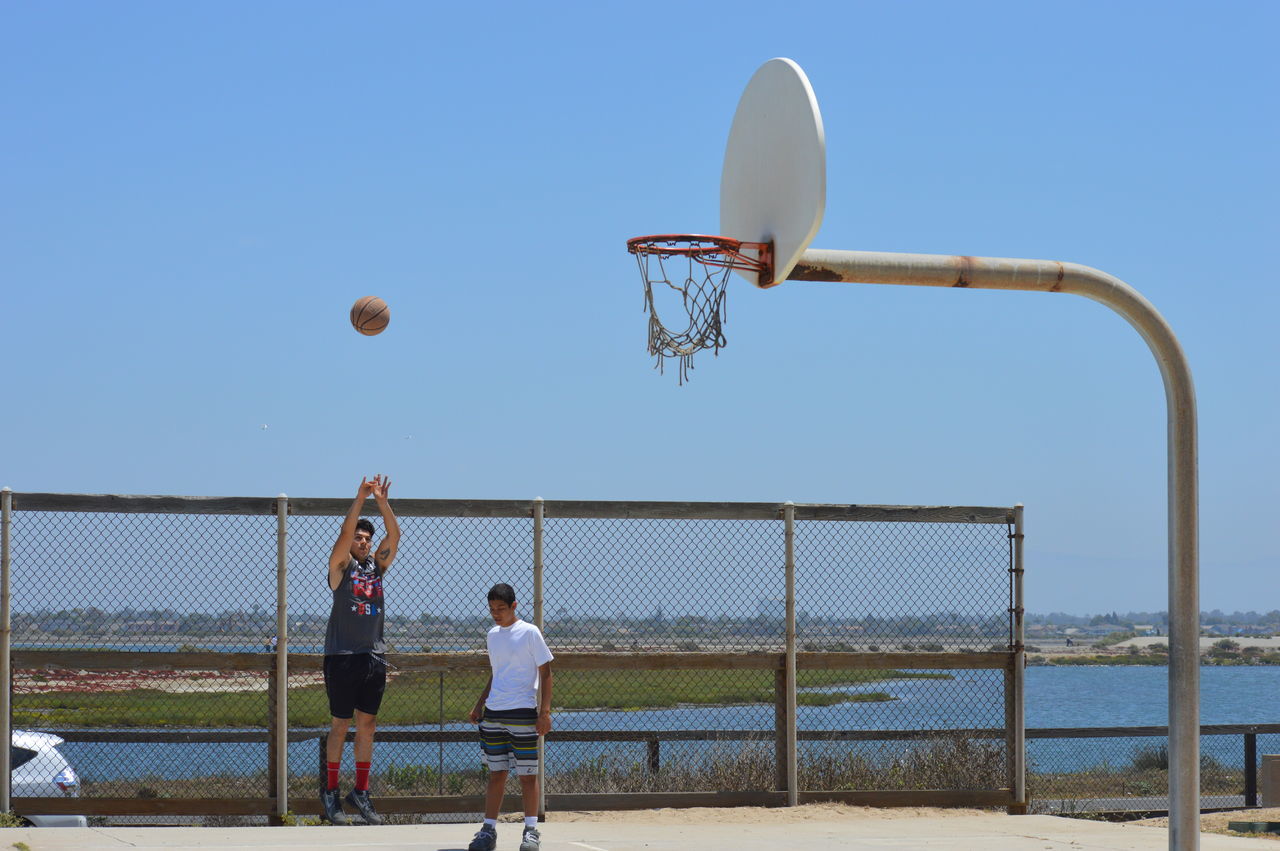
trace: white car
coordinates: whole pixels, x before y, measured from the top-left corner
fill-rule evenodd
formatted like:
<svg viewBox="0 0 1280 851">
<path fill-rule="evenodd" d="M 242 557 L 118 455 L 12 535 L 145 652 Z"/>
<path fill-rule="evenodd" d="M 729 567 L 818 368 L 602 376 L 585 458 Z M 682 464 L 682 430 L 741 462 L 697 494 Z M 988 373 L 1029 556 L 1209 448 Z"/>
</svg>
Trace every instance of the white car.
<svg viewBox="0 0 1280 851">
<path fill-rule="evenodd" d="M 16 797 L 51 797 L 58 796 L 79 797 L 80 779 L 65 757 L 57 748 L 64 740 L 53 734 L 13 730 L 11 742 L 11 796 Z M 35 827 L 87 827 L 87 818 L 82 815 L 23 815 Z"/>
</svg>

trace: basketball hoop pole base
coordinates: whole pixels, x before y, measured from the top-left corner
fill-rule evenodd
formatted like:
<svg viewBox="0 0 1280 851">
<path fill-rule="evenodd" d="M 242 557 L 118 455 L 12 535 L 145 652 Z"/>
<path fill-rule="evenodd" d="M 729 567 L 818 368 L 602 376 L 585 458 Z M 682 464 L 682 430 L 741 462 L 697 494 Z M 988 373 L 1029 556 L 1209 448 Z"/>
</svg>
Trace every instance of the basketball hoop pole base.
<svg viewBox="0 0 1280 851">
<path fill-rule="evenodd" d="M 1100 302 L 1122 315 L 1146 341 L 1158 363 L 1166 391 L 1168 468 L 1168 588 L 1170 659 L 1169 686 L 1169 791 L 1170 817 L 1169 849 L 1199 849 L 1199 643 L 1197 425 L 1195 394 L 1189 366 L 1173 330 L 1150 302 L 1128 284 L 1101 271 L 1082 265 L 1053 261 L 807 249 L 789 276 L 788 280 L 841 282 L 1072 293 Z"/>
</svg>

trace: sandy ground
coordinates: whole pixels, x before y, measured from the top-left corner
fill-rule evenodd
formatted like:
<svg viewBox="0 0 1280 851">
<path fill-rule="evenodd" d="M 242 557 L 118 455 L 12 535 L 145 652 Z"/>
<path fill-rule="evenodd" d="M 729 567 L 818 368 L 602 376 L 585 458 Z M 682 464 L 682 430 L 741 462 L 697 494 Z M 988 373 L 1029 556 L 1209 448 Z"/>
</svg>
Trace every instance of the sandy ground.
<svg viewBox="0 0 1280 851">
<path fill-rule="evenodd" d="M 1168 851 L 1168 830 L 1158 821 L 1123 824 L 1043 815 L 1009 816 L 998 810 L 948 809 L 872 809 L 834 804 L 810 804 L 795 808 L 744 808 L 553 813 L 542 827 L 544 851 L 688 851 L 692 849 L 735 849 L 739 851 L 822 848 L 832 851 L 881 851 L 892 848 L 944 851 Z M 295 851 L 315 848 L 393 851 L 463 851 L 475 825 L 425 824 L 370 827 L 121 827 L 105 828 L 15 829 L 3 831 L 6 846 L 37 851 L 86 851 L 90 849 L 220 849 L 224 851 Z M 1280 849 L 1269 837 L 1204 832 L 1198 842 L 1205 851 L 1235 851 Z M 502 824 L 498 829 L 500 848 L 515 848 L 518 825 Z M 1206 832 L 1231 819 L 1232 814 L 1206 815 Z M 1241 812 L 1244 819 L 1258 820 L 1279 810 Z"/>
<path fill-rule="evenodd" d="M 1252 647 L 1268 650 L 1280 649 L 1280 637 L 1238 636 L 1229 636 L 1230 639 L 1239 645 L 1241 649 Z M 1142 636 L 1128 639 L 1115 645 L 1118 649 L 1133 646 L 1144 648 L 1157 644 L 1168 645 L 1168 638 L 1161 636 Z M 1199 640 L 1201 652 L 1209 651 L 1218 641 L 1223 640 L 1224 636 L 1201 636 Z"/>
<path fill-rule="evenodd" d="M 548 814 L 548 821 L 613 823 L 686 824 L 745 823 L 778 824 L 819 820 L 879 820 L 925 818 L 961 818 L 984 813 L 980 810 L 957 808 L 881 808 L 852 806 L 838 803 L 816 803 L 787 808 L 732 807 L 714 808 L 669 808 L 621 811 L 558 811 Z"/>
<path fill-rule="evenodd" d="M 958 819 L 989 814 L 993 811 L 959 808 L 878 808 L 853 806 L 836 803 L 816 803 L 790 808 L 699 808 L 595 812 L 557 811 L 547 816 L 550 822 L 634 823 L 639 824 L 715 824 L 719 823 L 780 824 L 814 821 L 846 821 L 925 819 Z M 1280 822 L 1280 807 L 1205 814 L 1201 816 L 1202 832 L 1280 840 L 1280 834 L 1233 834 L 1227 827 L 1230 821 Z M 1168 818 L 1153 818 L 1124 823 L 1137 826 L 1168 827 Z"/>
<path fill-rule="evenodd" d="M 1276 840 L 1280 843 L 1280 834 L 1272 833 L 1238 833 L 1228 830 L 1228 823 L 1234 821 L 1261 822 L 1280 822 L 1280 807 L 1201 814 L 1201 833 L 1218 833 L 1233 836 L 1246 836 Z M 1143 826 L 1168 827 L 1168 817 L 1161 817 L 1136 821 L 1131 824 Z"/>
</svg>

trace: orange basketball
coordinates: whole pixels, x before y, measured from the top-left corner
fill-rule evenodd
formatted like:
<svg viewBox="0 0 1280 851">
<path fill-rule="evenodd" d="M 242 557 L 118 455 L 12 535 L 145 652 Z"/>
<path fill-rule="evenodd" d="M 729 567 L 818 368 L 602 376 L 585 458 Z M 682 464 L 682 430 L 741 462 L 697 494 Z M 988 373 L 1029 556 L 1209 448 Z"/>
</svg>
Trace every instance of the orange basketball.
<svg viewBox="0 0 1280 851">
<path fill-rule="evenodd" d="M 366 296 L 357 300 L 351 308 L 350 316 L 351 324 L 361 334 L 371 336 L 381 333 L 389 324 L 390 316 L 389 308 L 384 300 L 375 296 Z"/>
</svg>

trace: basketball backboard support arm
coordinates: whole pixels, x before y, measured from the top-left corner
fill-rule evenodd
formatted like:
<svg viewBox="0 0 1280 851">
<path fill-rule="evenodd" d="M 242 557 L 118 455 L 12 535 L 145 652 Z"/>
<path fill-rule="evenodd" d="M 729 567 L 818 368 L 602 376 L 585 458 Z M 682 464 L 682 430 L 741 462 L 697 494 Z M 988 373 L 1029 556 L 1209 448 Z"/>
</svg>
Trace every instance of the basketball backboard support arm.
<svg viewBox="0 0 1280 851">
<path fill-rule="evenodd" d="M 937 255 L 807 249 L 789 275 L 788 280 L 910 285 L 1066 293 L 1084 296 L 1114 309 L 1138 331 L 1154 354 L 1163 379 L 1167 406 L 1168 505 L 1168 592 L 1170 659 L 1168 694 L 1169 736 L 1170 851 L 1194 851 L 1199 848 L 1199 623 L 1197 419 L 1194 389 L 1188 361 L 1170 326 L 1150 302 L 1128 284 L 1108 274 L 1083 265 L 1053 261 Z"/>
</svg>

